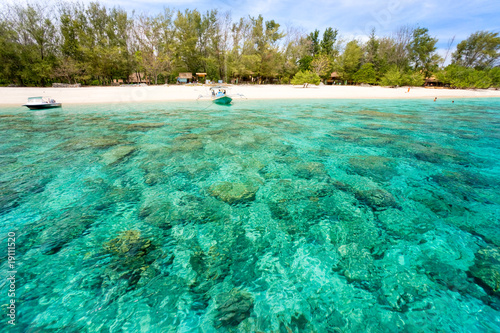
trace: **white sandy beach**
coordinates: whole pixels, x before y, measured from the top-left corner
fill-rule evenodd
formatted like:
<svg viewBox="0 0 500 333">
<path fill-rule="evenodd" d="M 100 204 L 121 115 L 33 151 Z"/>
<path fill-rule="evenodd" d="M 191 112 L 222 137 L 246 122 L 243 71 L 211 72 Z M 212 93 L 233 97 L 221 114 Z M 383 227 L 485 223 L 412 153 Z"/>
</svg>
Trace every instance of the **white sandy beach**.
<svg viewBox="0 0 500 333">
<path fill-rule="evenodd" d="M 208 95 L 210 86 L 196 85 L 163 85 L 161 86 L 135 86 L 101 87 L 61 88 L 30 88 L 18 87 L 14 88 L 0 87 L 0 94 L 1 98 L 0 105 L 6 106 L 21 105 L 25 103 L 28 97 L 39 96 L 49 96 L 64 104 L 97 103 L 145 102 L 166 101 L 183 101 L 196 100 L 199 95 Z M 248 99 L 252 100 L 263 99 L 403 99 L 426 98 L 432 99 L 436 98 L 469 98 L 500 97 L 500 90 L 476 90 L 413 88 L 408 93 L 408 87 L 390 88 L 375 86 L 371 87 L 351 86 L 311 86 L 305 89 L 301 86 L 281 85 L 229 85 L 231 93 L 244 95 Z"/>
</svg>

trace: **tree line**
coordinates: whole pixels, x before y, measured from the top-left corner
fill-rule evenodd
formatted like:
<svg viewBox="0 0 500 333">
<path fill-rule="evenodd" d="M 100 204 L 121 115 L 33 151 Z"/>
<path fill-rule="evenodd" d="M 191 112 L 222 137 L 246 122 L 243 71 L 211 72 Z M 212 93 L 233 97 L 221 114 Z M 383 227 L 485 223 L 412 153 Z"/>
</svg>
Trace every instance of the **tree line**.
<svg viewBox="0 0 500 333">
<path fill-rule="evenodd" d="M 195 9 L 182 11 L 166 8 L 158 15 L 130 14 L 118 7 L 109 8 L 95 1 L 88 4 L 64 2 L 51 6 L 44 3 L 4 5 L 0 19 L 0 85 L 45 86 L 58 82 L 91 85 L 110 85 L 116 80 L 127 82 L 131 74 L 144 76 L 153 84 L 174 83 L 180 72 L 207 73 L 207 79 L 230 81 L 237 78 L 240 82 L 252 79 L 255 83 L 296 83 L 305 77 L 312 83 L 332 81 L 331 73 L 335 72 L 335 82 L 355 84 L 362 83 L 390 86 L 423 85 L 426 78 L 433 78 L 452 87 L 462 88 L 500 86 L 500 38 L 496 32 L 478 31 L 459 43 L 451 56 L 451 64 L 443 68 L 446 60 L 438 55 L 436 45 L 438 40 L 430 35 L 427 28 L 406 26 L 401 27 L 390 36 L 379 37 L 374 30 L 365 42 L 340 38 L 339 30 L 329 27 L 323 33 L 318 30 L 308 33 L 296 27 L 284 27 L 274 20 L 266 20 L 261 16 L 240 18 L 234 22 L 229 12 L 209 11 L 202 13 Z"/>
</svg>

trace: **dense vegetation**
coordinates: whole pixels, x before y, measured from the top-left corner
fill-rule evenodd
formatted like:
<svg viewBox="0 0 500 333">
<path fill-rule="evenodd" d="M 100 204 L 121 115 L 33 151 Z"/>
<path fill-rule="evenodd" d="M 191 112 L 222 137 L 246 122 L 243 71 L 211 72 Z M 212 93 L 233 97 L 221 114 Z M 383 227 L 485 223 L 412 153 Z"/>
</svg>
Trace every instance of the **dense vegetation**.
<svg viewBox="0 0 500 333">
<path fill-rule="evenodd" d="M 500 70 L 497 66 L 500 55 L 500 38 L 497 33 L 481 31 L 460 42 L 452 56 L 452 64 L 443 69 L 439 67 L 445 62 L 436 52 L 437 39 L 430 35 L 427 28 L 403 26 L 391 36 L 378 37 L 373 30 L 366 42 L 342 40 L 337 29 L 327 28 L 320 36 L 320 31 L 306 33 L 294 27 L 283 27 L 273 20 L 264 20 L 263 16 L 242 18 L 234 22 L 229 13 L 221 13 L 215 10 L 201 13 L 196 10 L 175 11 L 168 8 L 158 15 L 131 15 L 119 8 L 108 8 L 96 1 L 87 5 L 79 3 L 60 3 L 54 7 L 42 4 L 4 6 L 0 20 L 0 85 L 43 86 L 56 82 L 102 85 L 112 84 L 113 80 L 127 81 L 130 75 L 146 76 L 151 83 L 158 84 L 175 81 L 180 72 L 207 73 L 207 79 L 230 81 L 234 79 L 259 83 L 317 83 L 318 78 L 326 82 L 335 71 L 339 82 L 378 84 L 389 86 L 404 85 L 424 85 L 425 79 L 433 76 L 449 86 L 462 88 L 471 87 L 483 88 L 500 85 Z"/>
</svg>

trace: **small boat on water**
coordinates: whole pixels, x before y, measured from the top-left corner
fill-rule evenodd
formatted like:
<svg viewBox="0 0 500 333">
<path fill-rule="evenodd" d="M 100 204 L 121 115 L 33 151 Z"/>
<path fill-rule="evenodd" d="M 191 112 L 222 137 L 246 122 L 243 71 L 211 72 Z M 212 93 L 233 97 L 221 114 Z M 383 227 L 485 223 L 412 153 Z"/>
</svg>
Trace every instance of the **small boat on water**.
<svg viewBox="0 0 500 333">
<path fill-rule="evenodd" d="M 227 93 L 226 88 L 222 87 L 211 87 L 210 89 L 211 93 L 211 97 L 213 102 L 220 105 L 226 105 L 231 103 L 232 102 L 232 98 L 227 95 Z"/>
<path fill-rule="evenodd" d="M 62 106 L 62 104 L 57 102 L 53 99 L 49 97 L 29 97 L 27 103 L 22 105 L 27 107 L 31 110 L 45 109 L 52 108 L 58 108 Z"/>
<path fill-rule="evenodd" d="M 220 105 L 230 105 L 235 97 L 241 97 L 245 98 L 243 95 L 239 94 L 229 94 L 228 91 L 229 88 L 224 86 L 213 86 L 215 87 L 210 87 L 210 92 L 209 96 L 205 96 L 201 95 L 197 98 L 200 99 L 210 98 L 211 99 L 213 103 Z"/>
</svg>

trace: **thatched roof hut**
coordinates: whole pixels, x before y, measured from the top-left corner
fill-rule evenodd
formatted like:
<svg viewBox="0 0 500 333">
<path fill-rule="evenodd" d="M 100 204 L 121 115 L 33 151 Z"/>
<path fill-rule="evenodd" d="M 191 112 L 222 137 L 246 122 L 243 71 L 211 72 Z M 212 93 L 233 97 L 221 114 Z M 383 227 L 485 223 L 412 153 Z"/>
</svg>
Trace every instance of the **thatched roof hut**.
<svg viewBox="0 0 500 333">
<path fill-rule="evenodd" d="M 341 77 L 337 72 L 332 72 L 330 77 L 331 78 L 327 80 L 327 84 L 335 84 L 340 83 L 342 82 Z"/>
<path fill-rule="evenodd" d="M 429 87 L 441 87 L 445 85 L 434 75 L 433 75 L 430 77 L 425 79 L 425 81 L 424 86 Z"/>
<path fill-rule="evenodd" d="M 182 72 L 184 73 L 179 73 L 177 80 L 180 83 L 188 83 L 193 81 L 193 74 L 188 72 Z"/>
<path fill-rule="evenodd" d="M 179 78 L 192 79 L 193 76 L 192 73 L 184 72 L 186 73 L 179 73 Z"/>
</svg>

